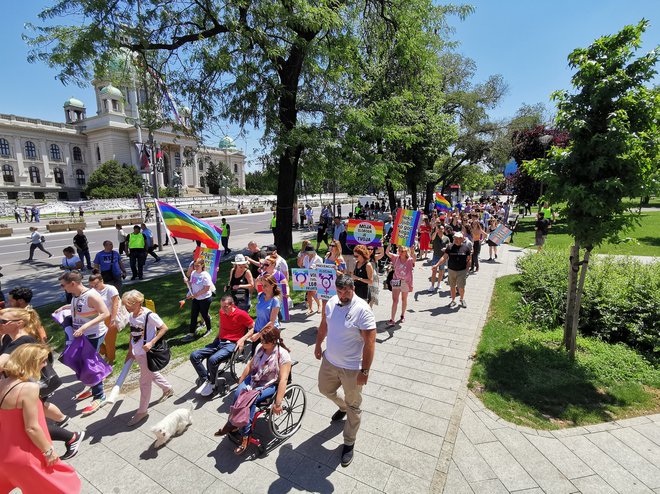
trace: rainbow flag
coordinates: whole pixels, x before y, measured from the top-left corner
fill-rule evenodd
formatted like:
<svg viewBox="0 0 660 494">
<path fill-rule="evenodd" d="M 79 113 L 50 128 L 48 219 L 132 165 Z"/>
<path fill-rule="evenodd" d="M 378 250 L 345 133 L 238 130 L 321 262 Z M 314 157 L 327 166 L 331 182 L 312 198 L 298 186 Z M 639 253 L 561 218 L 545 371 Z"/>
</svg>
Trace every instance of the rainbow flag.
<svg viewBox="0 0 660 494">
<path fill-rule="evenodd" d="M 451 205 L 447 199 L 439 192 L 435 192 L 435 209 L 442 210 L 451 211 L 452 209 Z"/>
<path fill-rule="evenodd" d="M 210 224 L 181 211 L 174 207 L 166 203 L 158 201 L 158 206 L 163 218 L 165 225 L 171 236 L 192 240 L 197 240 L 201 242 L 211 249 L 219 249 L 220 237 L 215 228 L 211 227 Z"/>
<path fill-rule="evenodd" d="M 352 219 L 348 220 L 347 231 L 346 244 L 350 245 L 381 246 L 384 226 L 383 222 Z"/>
<path fill-rule="evenodd" d="M 421 216 L 419 211 L 399 209 L 399 210 L 395 219 L 391 237 L 391 243 L 397 245 L 412 247 L 415 243 L 417 230 Z"/>
</svg>

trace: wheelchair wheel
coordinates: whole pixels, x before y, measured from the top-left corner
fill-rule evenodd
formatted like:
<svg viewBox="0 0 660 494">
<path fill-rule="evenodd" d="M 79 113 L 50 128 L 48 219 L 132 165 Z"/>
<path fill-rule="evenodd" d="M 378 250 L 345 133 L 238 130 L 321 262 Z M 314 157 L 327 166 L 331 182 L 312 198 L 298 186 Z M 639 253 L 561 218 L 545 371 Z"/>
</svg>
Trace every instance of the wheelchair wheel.
<svg viewBox="0 0 660 494">
<path fill-rule="evenodd" d="M 246 342 L 241 352 L 236 351 L 232 354 L 230 362 L 230 371 L 232 376 L 234 380 L 238 381 L 251 357 L 252 353 L 252 342 Z"/>
<path fill-rule="evenodd" d="M 290 437 L 297 432 L 301 425 L 302 419 L 306 410 L 306 397 L 304 389 L 300 385 L 294 384 L 288 385 L 282 402 L 283 410 L 281 414 L 277 415 L 270 411 L 269 416 L 269 427 L 274 436 L 279 439 L 284 439 Z"/>
</svg>

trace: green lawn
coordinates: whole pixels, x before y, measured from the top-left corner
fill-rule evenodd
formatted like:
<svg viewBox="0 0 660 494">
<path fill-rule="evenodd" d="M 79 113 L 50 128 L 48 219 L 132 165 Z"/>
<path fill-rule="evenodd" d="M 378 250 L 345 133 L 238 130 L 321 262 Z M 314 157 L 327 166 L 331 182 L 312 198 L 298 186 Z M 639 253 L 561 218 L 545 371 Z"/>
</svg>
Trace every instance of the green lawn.
<svg viewBox="0 0 660 494">
<path fill-rule="evenodd" d="M 646 256 L 660 256 L 660 212 L 642 213 L 639 225 L 624 235 L 625 240 L 617 244 L 605 243 L 593 250 L 596 254 L 616 254 Z M 560 249 L 568 251 L 573 244 L 573 239 L 568 233 L 566 224 L 561 218 L 550 228 L 544 249 Z M 528 247 L 533 246 L 535 239 L 535 233 L 534 229 L 535 217 L 528 216 L 520 220 L 511 245 L 522 247 Z"/>
<path fill-rule="evenodd" d="M 208 336 L 204 340 L 181 344 L 179 339 L 188 332 L 190 317 L 190 301 L 180 311 L 178 301 L 186 295 L 186 288 L 183 283 L 181 273 L 176 273 L 151 280 L 147 280 L 131 285 L 129 289 L 136 289 L 142 292 L 147 299 L 154 299 L 156 306 L 156 311 L 163 320 L 169 329 L 166 335 L 172 349 L 172 358 L 186 357 L 194 350 L 210 342 L 214 336 Z M 62 350 L 65 340 L 64 331 L 51 317 L 52 312 L 63 304 L 59 302 L 42 306 L 37 309 L 53 347 L 58 350 Z M 217 295 L 212 302 L 210 311 L 213 327 L 213 334 L 217 335 L 218 325 L 218 313 L 220 306 L 219 300 L 222 293 L 232 266 L 231 261 L 224 261 L 220 265 L 216 286 L 217 290 Z M 116 362 L 123 362 L 128 349 L 130 334 L 129 329 L 125 329 L 118 334 L 117 341 Z M 304 292 L 295 291 L 290 294 L 295 304 L 304 301 Z M 255 315 L 255 298 L 253 297 L 250 313 L 253 318 Z M 295 257 L 288 260 L 290 269 L 296 266 Z M 114 373 L 118 373 L 121 369 L 121 365 L 115 365 Z M 128 285 L 123 291 L 129 290 Z M 299 249 L 299 244 L 293 247 Z"/>
<path fill-rule="evenodd" d="M 541 429 L 551 429 L 596 423 L 660 411 L 660 368 L 623 344 L 610 345 L 594 338 L 577 337 L 578 350 L 575 360 L 571 360 L 561 346 L 562 330 L 542 331 L 531 328 L 516 319 L 516 308 L 521 298 L 517 285 L 518 274 L 497 279 L 491 302 L 488 321 L 485 325 L 471 374 L 469 386 L 489 409 L 510 422 Z"/>
</svg>

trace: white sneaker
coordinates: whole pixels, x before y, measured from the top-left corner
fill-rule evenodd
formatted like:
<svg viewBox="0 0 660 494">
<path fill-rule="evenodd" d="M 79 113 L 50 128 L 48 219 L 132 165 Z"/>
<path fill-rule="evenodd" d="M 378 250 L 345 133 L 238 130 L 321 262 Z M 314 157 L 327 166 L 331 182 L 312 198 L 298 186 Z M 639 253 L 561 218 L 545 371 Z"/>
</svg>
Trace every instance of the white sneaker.
<svg viewBox="0 0 660 494">
<path fill-rule="evenodd" d="M 208 384 L 209 385 L 210 385 L 209 381 L 205 380 L 195 391 L 195 394 L 200 395 L 204 391 Z"/>
<path fill-rule="evenodd" d="M 431 284 L 428 290 L 430 292 L 434 292 L 435 290 L 435 285 L 433 284 Z"/>
<path fill-rule="evenodd" d="M 214 388 L 213 384 L 207 381 L 206 381 L 204 385 L 199 394 L 204 397 L 206 397 L 210 396 L 213 392 Z"/>
</svg>

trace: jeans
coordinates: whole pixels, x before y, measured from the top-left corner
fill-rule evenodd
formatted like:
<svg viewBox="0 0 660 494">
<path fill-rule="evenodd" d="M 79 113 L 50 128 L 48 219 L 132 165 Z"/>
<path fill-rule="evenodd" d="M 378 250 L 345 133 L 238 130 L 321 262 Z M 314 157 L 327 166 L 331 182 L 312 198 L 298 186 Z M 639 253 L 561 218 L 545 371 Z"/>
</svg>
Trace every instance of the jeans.
<svg viewBox="0 0 660 494">
<path fill-rule="evenodd" d="M 228 241 L 229 237 L 221 237 L 221 242 L 226 255 L 227 253 L 231 252 L 231 251 L 228 246 Z"/>
<path fill-rule="evenodd" d="M 211 322 L 209 314 L 209 309 L 212 301 L 212 297 L 208 297 L 208 298 L 200 300 L 192 299 L 190 326 L 189 333 L 194 333 L 196 329 L 197 323 L 198 315 L 201 315 L 206 325 L 207 331 L 211 331 Z"/>
<path fill-rule="evenodd" d="M 90 388 L 94 399 L 104 399 L 105 397 L 103 379 L 97 384 Z M 105 338 L 105 334 L 99 337 L 88 337 L 86 336 L 88 340 L 96 350 L 98 352 Z"/>
<path fill-rule="evenodd" d="M 262 389 L 250 408 L 250 419 L 247 425 L 240 429 L 240 434 L 244 437 L 249 435 L 254 417 L 256 413 L 256 408 L 258 403 L 276 394 L 277 388 L 277 384 L 274 384 L 266 388 Z M 233 402 L 235 402 L 242 391 L 247 388 L 251 381 L 251 376 L 247 376 L 245 380 L 237 387 L 234 393 L 234 397 Z"/>
<path fill-rule="evenodd" d="M 30 244 L 29 257 L 28 261 L 33 259 L 33 257 L 34 252 L 37 248 L 39 249 L 50 256 L 52 256 L 52 254 L 44 248 L 42 243 L 37 243 L 39 244 Z"/>
<path fill-rule="evenodd" d="M 88 269 L 92 269 L 92 267 L 89 249 L 82 250 L 77 248 L 77 252 L 80 259 L 84 266 L 86 265 Z"/>
<path fill-rule="evenodd" d="M 142 250 L 136 251 L 134 250 L 129 253 L 130 265 L 131 269 L 133 278 L 137 277 L 142 278 L 143 276 L 143 270 L 146 259 L 146 252 Z"/>
<path fill-rule="evenodd" d="M 481 249 L 481 245 L 480 241 L 476 240 L 473 244 L 472 266 L 472 268 L 478 270 L 479 268 L 479 257 Z"/>
<path fill-rule="evenodd" d="M 228 359 L 234 351 L 236 347 L 236 342 L 223 341 L 216 338 L 214 341 L 202 348 L 192 352 L 190 356 L 190 360 L 198 375 L 201 379 L 205 379 L 211 383 L 214 383 L 220 363 Z M 207 368 L 206 370 L 202 361 L 207 360 Z"/>
</svg>

